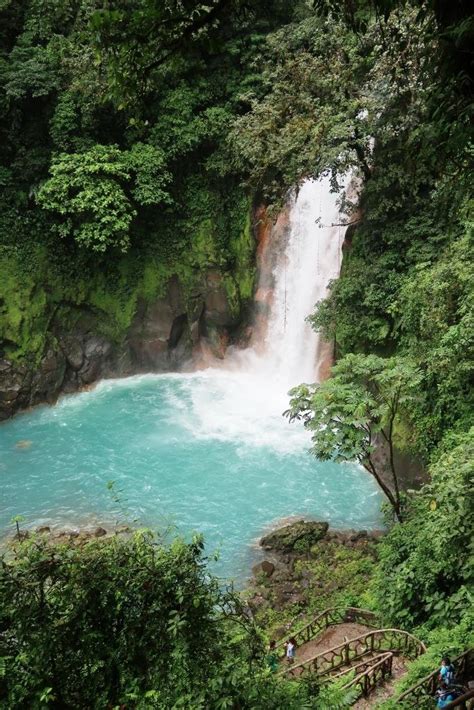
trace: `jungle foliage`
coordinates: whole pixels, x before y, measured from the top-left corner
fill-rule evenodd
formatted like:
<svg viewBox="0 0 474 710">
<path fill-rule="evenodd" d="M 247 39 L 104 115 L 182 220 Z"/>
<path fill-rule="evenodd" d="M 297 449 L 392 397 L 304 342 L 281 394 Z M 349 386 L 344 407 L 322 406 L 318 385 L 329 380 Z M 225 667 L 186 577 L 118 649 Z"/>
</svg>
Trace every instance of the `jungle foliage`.
<svg viewBox="0 0 474 710">
<path fill-rule="evenodd" d="M 51 342 L 53 330 L 70 325 L 77 310 L 86 309 L 118 339 L 128 328 L 139 298 L 154 298 L 172 272 L 187 284 L 210 263 L 231 278 L 235 301 L 252 296 L 248 262 L 240 258 L 242 233 L 249 247 L 249 202 L 262 199 L 277 205 L 301 178 L 330 172 L 335 183 L 350 170 L 361 186 L 359 199 L 346 200 L 348 220 L 342 275 L 310 319 L 335 345 L 339 360 L 334 379 L 320 388 L 301 388 L 291 407 L 315 426 L 335 414 L 338 424 L 325 430 L 315 442 L 318 456 L 370 457 L 364 426 L 388 431 L 392 386 L 402 372 L 403 398 L 394 423 L 397 446 L 422 457 L 432 478 L 421 490 L 405 497 L 402 523 L 393 526 L 382 544 L 372 599 L 389 622 L 430 634 L 448 651 L 450 637 L 457 649 L 472 630 L 472 473 L 473 270 L 472 265 L 472 139 L 473 21 L 468 2 L 374 0 L 296 2 L 228 0 L 195 1 L 1 0 L 0 7 L 0 303 L 2 356 L 35 362 Z M 239 707 L 304 707 L 308 700 L 261 676 L 261 647 L 244 617 L 228 617 L 236 599 L 225 597 L 205 571 L 199 544 L 160 546 L 144 535 L 127 542 L 50 549 L 36 539 L 18 548 L 16 559 L 3 562 L 1 581 L 2 702 L 8 707 L 78 706 L 78 697 L 98 698 L 98 706 L 131 702 L 148 707 Z M 160 646 L 164 638 L 169 651 L 166 663 Z M 169 591 L 169 601 L 160 596 L 160 586 Z"/>
<path fill-rule="evenodd" d="M 253 622 L 244 615 L 238 596 L 207 573 L 202 538 L 196 537 L 190 544 L 176 538 L 172 543 L 145 530 L 128 537 L 119 535 L 106 540 L 93 540 L 81 545 L 71 541 L 55 545 L 40 535 L 15 544 L 12 558 L 3 562 L 0 571 L 0 706 L 7 708 L 100 708 L 107 707 L 220 709 L 237 707 L 292 708 L 312 707 L 305 688 L 281 683 L 265 669 L 263 641 Z"/>
<path fill-rule="evenodd" d="M 252 75 L 251 60 L 274 27 L 290 15 L 272 2 L 252 8 L 241 2 L 186 3 L 159 2 L 105 3 L 100 0 L 4 0 L 0 5 L 0 266 L 5 277 L 0 284 L 0 356 L 34 366 L 48 348 L 57 348 L 56 333 L 73 329 L 79 318 L 95 319 L 96 330 L 117 341 L 124 337 L 140 298 L 151 299 L 162 293 L 170 277 L 177 274 L 185 290 L 190 291 L 206 267 L 221 271 L 236 314 L 251 297 L 253 271 L 241 249 L 247 249 L 251 201 L 235 172 L 222 179 L 212 162 L 235 114 L 240 111 L 242 90 Z M 11 289 L 11 282 L 18 283 L 20 292 Z"/>
<path fill-rule="evenodd" d="M 405 362 L 400 358 L 383 358 L 373 355 L 349 354 L 334 365 L 330 378 L 321 384 L 301 385 L 291 391 L 290 409 L 285 413 L 291 420 L 303 420 L 305 427 L 312 432 L 312 451 L 319 460 L 359 461 L 375 480 L 386 496 L 397 519 L 402 520 L 401 486 L 394 456 L 395 442 L 394 438 L 397 425 L 409 418 L 411 408 L 416 400 L 421 377 L 410 361 Z M 374 453 L 377 449 L 377 436 L 381 437 L 388 446 L 388 464 L 391 480 L 386 481 L 378 463 L 374 459 Z"/>
</svg>

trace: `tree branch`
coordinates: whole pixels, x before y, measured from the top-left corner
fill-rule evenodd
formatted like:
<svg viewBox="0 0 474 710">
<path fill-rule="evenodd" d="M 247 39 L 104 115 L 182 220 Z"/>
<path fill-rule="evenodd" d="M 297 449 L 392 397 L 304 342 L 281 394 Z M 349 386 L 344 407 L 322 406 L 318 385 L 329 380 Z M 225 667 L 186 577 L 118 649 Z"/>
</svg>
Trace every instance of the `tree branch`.
<svg viewBox="0 0 474 710">
<path fill-rule="evenodd" d="M 232 0 L 217 0 L 216 4 L 210 9 L 208 13 L 201 15 L 184 28 L 179 37 L 175 37 L 169 44 L 166 53 L 151 62 L 143 68 L 144 73 L 148 74 L 151 70 L 159 67 L 181 46 L 184 39 L 188 39 L 197 31 L 201 29 L 214 20 L 214 19 L 224 7 L 232 2 Z"/>
</svg>

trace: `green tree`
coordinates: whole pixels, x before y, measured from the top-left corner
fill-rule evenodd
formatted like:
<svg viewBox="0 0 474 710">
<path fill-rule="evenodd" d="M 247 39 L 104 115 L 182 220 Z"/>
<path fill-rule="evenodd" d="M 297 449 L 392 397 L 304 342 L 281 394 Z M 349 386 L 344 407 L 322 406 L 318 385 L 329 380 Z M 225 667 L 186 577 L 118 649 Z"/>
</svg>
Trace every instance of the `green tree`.
<svg viewBox="0 0 474 710">
<path fill-rule="evenodd" d="M 170 181 L 170 175 L 165 168 L 163 153 L 156 147 L 137 142 L 130 151 L 122 151 L 116 146 L 97 145 L 83 153 L 61 154 L 54 159 L 50 170 L 51 176 L 41 187 L 37 196 L 38 203 L 44 208 L 61 216 L 55 227 L 60 237 L 73 237 L 78 244 L 99 252 L 104 252 L 110 247 L 117 247 L 126 252 L 130 242 L 130 229 L 139 205 L 143 206 L 169 203 L 171 197 L 164 189 Z"/>
<path fill-rule="evenodd" d="M 93 16 L 91 24 L 97 42 L 109 71 L 109 89 L 121 103 L 135 102 L 156 90 L 156 86 L 165 77 L 173 76 L 189 60 L 203 59 L 208 62 L 217 56 L 222 59 L 226 51 L 226 45 L 246 33 L 250 35 L 255 27 L 272 26 L 292 14 L 282 0 L 265 0 L 257 4 L 248 3 L 241 0 L 211 0 L 205 3 L 195 0 L 188 0 L 178 3 L 161 0 L 154 2 L 135 1 L 127 4 L 115 0 L 105 9 L 97 10 Z"/>
<path fill-rule="evenodd" d="M 257 707 L 267 710 L 285 706 L 292 710 L 312 706 L 302 688 L 280 681 L 265 669 L 263 644 L 253 624 L 243 612 L 239 598 L 230 590 L 226 590 L 206 569 L 202 539 L 198 536 L 190 544 L 178 539 L 168 542 L 143 530 L 128 537 L 116 536 L 107 540 L 93 540 L 81 545 L 72 543 L 52 544 L 36 535 L 15 545 L 12 555 L 2 558 L 0 569 L 0 655 L 2 671 L 0 679 L 0 704 L 11 709 L 44 707 L 46 703 L 59 708 L 100 708 L 124 705 L 145 709 L 193 708 L 197 710 Z"/>
<path fill-rule="evenodd" d="M 235 120 L 229 138 L 229 157 L 225 163 L 247 176 L 249 184 L 253 190 L 261 191 L 267 199 L 272 200 L 300 180 L 302 175 L 315 175 L 331 169 L 333 177 L 346 172 L 349 166 L 360 168 L 368 175 L 370 155 L 369 137 L 371 132 L 369 112 L 374 102 L 363 87 L 370 62 L 370 52 L 361 53 L 356 38 L 343 23 L 332 18 L 326 20 L 313 13 L 302 21 L 287 25 L 269 37 L 260 60 L 261 74 L 241 97 L 251 108 Z"/>
<path fill-rule="evenodd" d="M 409 360 L 398 358 L 385 359 L 374 355 L 368 356 L 349 354 L 333 367 L 331 378 L 320 384 L 303 384 L 291 390 L 290 408 L 285 414 L 291 420 L 303 420 L 305 427 L 312 432 L 312 453 L 320 460 L 359 461 L 375 479 L 387 498 L 398 520 L 402 520 L 402 514 L 399 478 L 394 459 L 394 440 L 395 428 L 415 400 L 418 386 L 421 380 L 421 374 Z M 376 447 L 375 438 L 379 434 L 388 445 L 391 481 L 387 483 L 373 456 Z"/>
<path fill-rule="evenodd" d="M 423 623 L 429 628 L 454 626 L 472 609 L 474 581 L 474 531 L 472 511 L 474 503 L 474 428 L 466 433 L 449 438 L 445 443 L 446 450 L 430 467 L 431 481 L 410 498 L 405 521 L 402 526 L 394 526 L 380 547 L 380 562 L 377 573 L 377 591 L 380 607 L 391 621 L 407 628 Z"/>
</svg>

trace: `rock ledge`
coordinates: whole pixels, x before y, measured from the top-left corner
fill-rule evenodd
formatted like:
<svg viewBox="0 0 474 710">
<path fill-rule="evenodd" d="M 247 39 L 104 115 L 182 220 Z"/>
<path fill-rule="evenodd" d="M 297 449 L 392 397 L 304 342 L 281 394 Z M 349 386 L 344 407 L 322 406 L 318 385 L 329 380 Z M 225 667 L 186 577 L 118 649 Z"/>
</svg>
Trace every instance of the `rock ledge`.
<svg viewBox="0 0 474 710">
<path fill-rule="evenodd" d="M 271 550 L 277 552 L 282 552 L 303 551 L 309 548 L 325 537 L 329 527 L 328 522 L 310 521 L 299 520 L 291 524 L 273 531 L 261 539 L 260 544 L 265 550 Z"/>
</svg>

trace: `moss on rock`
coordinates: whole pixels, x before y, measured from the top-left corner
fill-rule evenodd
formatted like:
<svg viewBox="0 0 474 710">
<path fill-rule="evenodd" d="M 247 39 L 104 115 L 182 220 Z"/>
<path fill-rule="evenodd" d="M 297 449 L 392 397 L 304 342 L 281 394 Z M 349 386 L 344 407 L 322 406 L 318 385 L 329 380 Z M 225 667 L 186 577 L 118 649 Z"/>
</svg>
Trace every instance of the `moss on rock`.
<svg viewBox="0 0 474 710">
<path fill-rule="evenodd" d="M 328 530 L 329 526 L 327 522 L 309 521 L 300 520 L 282 528 L 278 529 L 263 537 L 260 544 L 267 550 L 272 550 L 285 552 L 298 551 L 302 551 L 306 548 L 309 549 L 319 541 L 324 538 Z"/>
<path fill-rule="evenodd" d="M 156 233 L 147 236 L 146 247 L 138 244 L 125 255 L 119 254 L 103 257 L 92 255 L 66 242 L 48 238 L 40 245 L 22 237 L 15 246 L 5 247 L 0 254 L 0 267 L 3 277 L 0 286 L 0 356 L 17 363 L 28 363 L 30 368 L 38 365 L 48 348 L 57 349 L 59 337 L 77 330 L 98 334 L 119 345 L 126 337 L 141 302 L 149 303 L 165 297 L 171 278 L 177 279 L 189 322 L 193 322 L 208 289 L 207 276 L 209 270 L 219 274 L 232 322 L 238 322 L 244 306 L 252 296 L 254 276 L 254 242 L 251 226 L 250 202 L 240 188 L 230 189 L 223 203 L 221 197 L 205 185 L 201 186 L 193 183 L 184 197 L 188 201 L 189 211 L 182 215 L 175 215 L 156 226 Z"/>
</svg>

